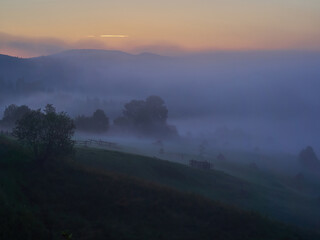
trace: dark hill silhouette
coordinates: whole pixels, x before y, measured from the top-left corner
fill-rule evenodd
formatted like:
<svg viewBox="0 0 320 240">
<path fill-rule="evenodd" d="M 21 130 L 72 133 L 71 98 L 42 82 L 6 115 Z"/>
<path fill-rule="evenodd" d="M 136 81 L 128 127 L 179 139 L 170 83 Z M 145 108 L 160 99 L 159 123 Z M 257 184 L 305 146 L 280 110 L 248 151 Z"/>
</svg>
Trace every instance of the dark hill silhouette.
<svg viewBox="0 0 320 240">
<path fill-rule="evenodd" d="M 45 167 L 37 167 L 30 162 L 30 155 L 13 142 L 0 137 L 0 174 L 2 181 L 0 200 L 0 232 L 0 239 L 61 239 L 61 235 L 73 235 L 72 239 L 107 239 L 112 240 L 125 239 L 129 240 L 140 239 L 159 239 L 175 240 L 179 239 L 192 240 L 196 239 L 237 240 L 259 239 L 264 240 L 303 239 L 308 240 L 319 239 L 319 235 L 308 232 L 270 220 L 255 213 L 245 211 L 192 194 L 179 191 L 155 183 L 113 172 L 95 169 L 91 168 L 76 161 L 50 161 Z M 171 170 L 166 168 L 162 170 Z"/>
<path fill-rule="evenodd" d="M 0 55 L 0 78 L 4 79 L 13 83 L 19 79 L 22 79 L 27 82 L 32 82 L 41 81 L 46 87 L 53 87 L 56 89 L 65 90 L 71 87 L 75 87 L 75 82 L 82 82 L 82 80 L 95 77 L 97 72 L 103 71 L 103 75 L 112 75 L 112 78 L 107 80 L 116 82 L 120 79 L 130 79 L 125 73 L 130 69 L 132 78 L 132 66 L 138 66 L 139 69 L 148 69 L 148 65 L 157 64 L 168 59 L 167 57 L 149 53 L 144 53 L 135 55 L 120 51 L 87 49 L 74 49 L 51 55 L 31 58 L 21 58 L 4 55 Z M 93 79 L 98 81 L 101 77 L 100 75 L 98 79 Z"/>
<path fill-rule="evenodd" d="M 6 61 L 7 62 L 12 61 L 16 61 L 22 59 L 17 57 L 1 54 L 0 55 L 0 61 Z"/>
</svg>

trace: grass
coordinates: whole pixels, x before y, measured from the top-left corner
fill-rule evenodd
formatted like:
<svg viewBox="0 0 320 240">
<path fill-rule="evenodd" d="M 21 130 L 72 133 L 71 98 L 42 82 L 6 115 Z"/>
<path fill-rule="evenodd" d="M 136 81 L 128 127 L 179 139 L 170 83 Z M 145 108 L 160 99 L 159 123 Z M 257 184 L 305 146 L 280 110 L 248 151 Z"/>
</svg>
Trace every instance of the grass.
<svg viewBox="0 0 320 240">
<path fill-rule="evenodd" d="M 221 171 L 213 170 L 208 171 L 191 168 L 187 166 L 154 158 L 120 152 L 89 148 L 78 148 L 76 155 L 76 161 L 79 163 L 91 168 L 128 175 L 165 185 L 185 192 L 189 192 L 201 195 L 205 197 L 223 202 L 246 209 L 256 211 L 268 216 L 282 221 L 312 229 L 319 229 L 320 205 L 318 199 L 298 192 L 281 182 L 275 177 L 258 169 L 237 169 L 243 166 L 233 164 L 236 172 L 243 172 L 236 177 L 232 176 Z M 242 175 L 250 176 L 251 177 L 241 178 Z"/>
<path fill-rule="evenodd" d="M 310 234 L 267 219 L 255 213 L 240 210 L 192 193 L 188 193 L 174 189 L 173 185 L 179 186 L 178 182 L 184 179 L 191 184 L 199 175 L 207 174 L 199 170 L 195 171 L 192 177 L 185 179 L 184 171 L 191 175 L 194 170 L 179 165 L 139 156 L 90 149 L 77 151 L 76 159 L 62 159 L 51 161 L 42 167 L 36 166 L 33 162 L 29 152 L 19 147 L 15 142 L 0 137 L 0 177 L 1 181 L 0 190 L 0 239 L 62 239 L 62 232 L 73 233 L 73 239 L 184 239 L 219 239 L 223 240 L 252 239 L 319 239 L 319 236 Z M 218 171 L 214 177 L 219 186 L 221 179 L 227 178 L 231 189 L 235 179 Z M 107 159 L 112 163 L 108 171 L 100 165 Z M 140 169 L 139 174 L 133 175 L 131 171 Z M 200 179 L 199 184 L 206 184 Z M 159 179 L 164 179 L 161 185 Z"/>
</svg>

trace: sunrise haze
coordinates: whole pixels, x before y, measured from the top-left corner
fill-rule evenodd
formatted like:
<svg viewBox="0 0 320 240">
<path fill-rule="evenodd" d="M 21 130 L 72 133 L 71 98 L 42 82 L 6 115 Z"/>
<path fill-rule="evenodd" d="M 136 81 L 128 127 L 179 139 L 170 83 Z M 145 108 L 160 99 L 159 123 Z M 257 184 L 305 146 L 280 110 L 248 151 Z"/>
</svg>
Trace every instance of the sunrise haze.
<svg viewBox="0 0 320 240">
<path fill-rule="evenodd" d="M 63 1 L 59 0 L 2 0 L 0 11 L 0 53 L 24 57 L 50 54 L 68 49 L 77 48 L 116 49 L 134 53 L 146 51 L 166 54 L 175 53 L 214 50 L 293 50 L 320 50 L 320 2 L 315 0 L 282 0 L 278 1 L 230 0 L 224 1 L 220 0 L 210 1 L 206 0 L 198 1 L 180 0 L 148 1 L 144 0 L 132 1 L 126 0 L 110 1 L 94 0 L 90 1 L 78 0 Z"/>
</svg>

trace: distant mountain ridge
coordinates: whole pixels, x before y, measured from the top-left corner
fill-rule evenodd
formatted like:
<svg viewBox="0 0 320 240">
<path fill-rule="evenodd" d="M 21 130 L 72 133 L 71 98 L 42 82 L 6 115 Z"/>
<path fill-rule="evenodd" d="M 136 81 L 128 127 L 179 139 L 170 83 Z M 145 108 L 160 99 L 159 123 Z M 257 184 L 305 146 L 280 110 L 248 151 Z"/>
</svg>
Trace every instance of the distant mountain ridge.
<svg viewBox="0 0 320 240">
<path fill-rule="evenodd" d="M 27 58 L 29 57 L 21 57 L 5 54 L 1 54 L 0 52 L 0 58 L 4 58 L 25 59 L 36 59 L 45 57 L 56 56 L 64 57 L 69 56 L 91 55 L 92 56 L 94 55 L 99 56 L 97 55 L 104 56 L 128 56 L 132 57 L 143 56 L 164 57 L 166 57 L 167 56 L 152 53 L 148 52 L 144 52 L 136 54 L 133 54 L 118 50 L 114 50 L 94 49 L 69 49 L 71 50 L 67 50 L 60 52 L 59 52 L 52 54 L 33 57 Z"/>
</svg>

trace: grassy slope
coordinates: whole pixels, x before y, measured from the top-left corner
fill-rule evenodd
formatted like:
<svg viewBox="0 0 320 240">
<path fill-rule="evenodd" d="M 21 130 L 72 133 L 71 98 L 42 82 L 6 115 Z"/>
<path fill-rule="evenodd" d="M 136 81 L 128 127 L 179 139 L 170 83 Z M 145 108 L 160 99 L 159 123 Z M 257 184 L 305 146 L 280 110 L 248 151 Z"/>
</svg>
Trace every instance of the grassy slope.
<svg viewBox="0 0 320 240">
<path fill-rule="evenodd" d="M 254 210 L 283 221 L 315 229 L 319 228 L 320 210 L 320 206 L 319 201 L 315 198 L 311 198 L 296 191 L 279 182 L 271 176 L 258 170 L 248 169 L 244 174 L 251 177 L 244 180 L 226 174 L 220 171 L 205 171 L 196 169 L 183 165 L 148 157 L 98 149 L 90 149 L 78 148 L 76 158 L 78 162 L 96 169 L 104 170 L 121 173 L 156 182 L 185 191 L 201 194 L 206 197 L 224 202 L 243 208 Z"/>
<path fill-rule="evenodd" d="M 42 168 L 35 166 L 31 161 L 30 155 L 11 142 L 0 138 L 0 239 L 61 239 L 61 232 L 65 230 L 73 233 L 74 239 L 225 239 L 318 239 L 316 236 L 312 237 L 277 223 L 272 222 L 255 214 L 243 211 L 191 194 L 184 193 L 159 185 L 134 178 L 105 171 L 87 168 L 77 162 L 67 161 L 52 161 Z M 167 177 L 167 166 L 172 172 L 176 165 L 171 166 L 165 162 L 162 170 Z M 110 158 L 117 153 L 109 152 Z M 127 162 L 133 156 L 127 155 Z M 132 168 L 129 163 L 128 168 Z"/>
</svg>

